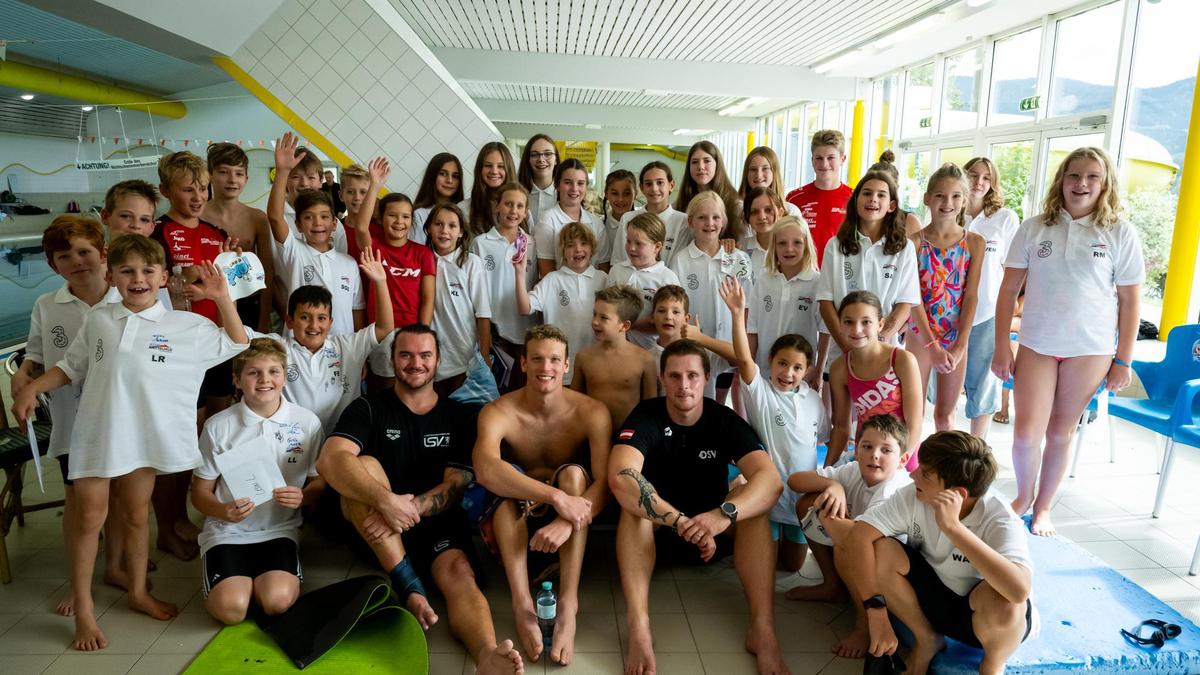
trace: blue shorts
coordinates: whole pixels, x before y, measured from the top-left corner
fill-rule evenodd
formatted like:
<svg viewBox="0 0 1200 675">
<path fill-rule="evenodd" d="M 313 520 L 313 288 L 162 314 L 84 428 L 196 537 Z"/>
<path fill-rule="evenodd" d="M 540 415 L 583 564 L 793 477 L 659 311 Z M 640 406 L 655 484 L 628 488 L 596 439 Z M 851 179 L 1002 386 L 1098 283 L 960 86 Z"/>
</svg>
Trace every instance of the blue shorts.
<svg viewBox="0 0 1200 675">
<path fill-rule="evenodd" d="M 991 371 L 990 367 L 994 353 L 995 321 L 994 317 L 973 327 L 969 338 L 966 362 L 966 373 L 964 386 L 967 398 L 965 413 L 968 419 L 994 414 L 1000 409 L 999 394 L 1002 383 Z"/>
<path fill-rule="evenodd" d="M 798 544 L 807 544 L 807 540 L 800 525 L 781 523 L 770 521 L 771 532 L 773 541 L 778 541 L 782 535 L 789 543 Z"/>
</svg>

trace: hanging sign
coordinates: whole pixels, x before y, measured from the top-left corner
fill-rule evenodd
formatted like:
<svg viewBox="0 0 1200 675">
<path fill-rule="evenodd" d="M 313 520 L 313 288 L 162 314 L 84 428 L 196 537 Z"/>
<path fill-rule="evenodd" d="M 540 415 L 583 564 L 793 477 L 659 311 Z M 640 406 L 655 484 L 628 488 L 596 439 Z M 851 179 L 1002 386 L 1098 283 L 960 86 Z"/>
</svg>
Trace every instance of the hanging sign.
<svg viewBox="0 0 1200 675">
<path fill-rule="evenodd" d="M 144 157 L 116 158 L 106 160 L 86 161 L 76 161 L 76 169 L 82 171 L 105 171 L 133 169 L 157 166 L 160 157 L 154 156 Z"/>
</svg>

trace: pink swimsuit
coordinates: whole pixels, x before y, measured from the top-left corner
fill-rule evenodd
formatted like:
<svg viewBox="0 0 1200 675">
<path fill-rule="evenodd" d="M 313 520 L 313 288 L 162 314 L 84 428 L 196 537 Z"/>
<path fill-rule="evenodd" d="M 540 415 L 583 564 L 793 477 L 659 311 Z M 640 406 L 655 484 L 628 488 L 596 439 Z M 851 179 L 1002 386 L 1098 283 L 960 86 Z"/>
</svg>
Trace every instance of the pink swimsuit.
<svg viewBox="0 0 1200 675">
<path fill-rule="evenodd" d="M 845 355 L 847 371 L 847 386 L 854 412 L 860 423 L 873 416 L 890 413 L 905 422 L 901 384 L 894 368 L 897 348 L 892 348 L 888 370 L 881 377 L 869 379 L 860 379 L 853 372 L 849 354 Z M 914 453 L 906 466 L 911 470 L 917 465 L 916 453 Z"/>
</svg>

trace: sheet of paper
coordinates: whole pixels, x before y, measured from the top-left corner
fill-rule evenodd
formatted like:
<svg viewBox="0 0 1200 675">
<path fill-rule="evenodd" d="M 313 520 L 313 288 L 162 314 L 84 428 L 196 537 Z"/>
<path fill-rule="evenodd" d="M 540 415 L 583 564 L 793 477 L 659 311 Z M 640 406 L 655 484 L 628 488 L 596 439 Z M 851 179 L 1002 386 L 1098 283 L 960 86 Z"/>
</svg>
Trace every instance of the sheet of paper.
<svg viewBox="0 0 1200 675">
<path fill-rule="evenodd" d="M 32 457 L 39 487 L 44 495 L 45 493 L 42 468 L 40 458 L 39 450 L 32 417 L 27 419 L 26 428 L 29 443 L 32 453 Z"/>
<path fill-rule="evenodd" d="M 237 446 L 215 456 L 215 460 L 223 482 L 234 499 L 251 498 L 256 506 L 271 500 L 275 488 L 287 486 L 266 439 L 260 437 Z"/>
</svg>

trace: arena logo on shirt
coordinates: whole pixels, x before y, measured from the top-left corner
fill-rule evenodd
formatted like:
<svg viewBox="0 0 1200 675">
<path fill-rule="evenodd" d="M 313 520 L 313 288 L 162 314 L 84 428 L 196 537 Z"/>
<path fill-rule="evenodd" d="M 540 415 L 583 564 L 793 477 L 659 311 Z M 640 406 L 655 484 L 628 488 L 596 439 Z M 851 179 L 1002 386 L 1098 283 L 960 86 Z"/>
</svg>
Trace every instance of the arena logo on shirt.
<svg viewBox="0 0 1200 675">
<path fill-rule="evenodd" d="M 401 430 L 395 429 L 387 429 L 385 432 L 385 436 L 390 440 L 398 440 L 401 436 Z"/>
</svg>

